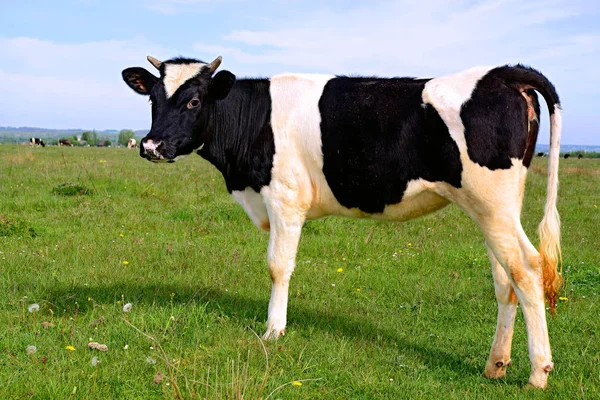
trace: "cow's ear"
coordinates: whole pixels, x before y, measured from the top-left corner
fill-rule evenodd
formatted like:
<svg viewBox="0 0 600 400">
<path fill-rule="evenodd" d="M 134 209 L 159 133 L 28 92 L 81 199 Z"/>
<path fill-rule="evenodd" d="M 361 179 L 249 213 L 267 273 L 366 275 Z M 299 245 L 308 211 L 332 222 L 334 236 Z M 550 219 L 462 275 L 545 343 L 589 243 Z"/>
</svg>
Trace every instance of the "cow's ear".
<svg viewBox="0 0 600 400">
<path fill-rule="evenodd" d="M 210 97 L 215 100 L 221 100 L 225 98 L 228 94 L 234 84 L 236 79 L 235 75 L 230 72 L 226 70 L 222 70 L 215 75 L 211 80 L 208 93 Z"/>
<path fill-rule="evenodd" d="M 136 92 L 143 95 L 149 95 L 153 87 L 158 80 L 158 78 L 145 69 L 138 67 L 131 67 L 133 68 L 128 68 L 122 71 L 122 77 L 126 84 Z"/>
</svg>

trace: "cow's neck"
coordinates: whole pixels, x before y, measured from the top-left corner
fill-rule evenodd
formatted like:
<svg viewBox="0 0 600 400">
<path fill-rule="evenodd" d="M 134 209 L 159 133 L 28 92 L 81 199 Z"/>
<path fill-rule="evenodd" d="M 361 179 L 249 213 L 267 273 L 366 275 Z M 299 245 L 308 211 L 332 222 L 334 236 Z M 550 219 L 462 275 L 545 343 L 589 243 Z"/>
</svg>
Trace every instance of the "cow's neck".
<svg viewBox="0 0 600 400">
<path fill-rule="evenodd" d="M 271 171 L 274 152 L 274 140 L 270 123 L 271 107 L 271 101 L 269 91 L 269 79 L 247 79 L 237 81 L 226 98 L 217 102 L 207 110 L 207 119 L 208 133 L 210 138 L 203 149 L 197 152 L 214 165 L 223 174 L 229 191 L 240 190 L 250 187 L 258 192 L 261 187 L 269 184 L 271 177 Z"/>
</svg>

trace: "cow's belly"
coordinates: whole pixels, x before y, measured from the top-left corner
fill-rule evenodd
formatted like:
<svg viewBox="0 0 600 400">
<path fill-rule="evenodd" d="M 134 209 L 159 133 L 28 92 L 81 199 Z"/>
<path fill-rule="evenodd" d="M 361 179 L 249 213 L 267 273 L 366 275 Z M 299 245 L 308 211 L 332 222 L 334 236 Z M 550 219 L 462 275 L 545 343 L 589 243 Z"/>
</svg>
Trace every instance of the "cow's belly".
<svg viewBox="0 0 600 400">
<path fill-rule="evenodd" d="M 413 180 L 408 183 L 407 187 L 402 196 L 402 200 L 399 203 L 387 205 L 381 213 L 367 213 L 357 208 L 347 208 L 341 205 L 337 200 L 323 177 L 313 185 L 313 203 L 307 214 L 307 219 L 314 219 L 329 215 L 336 215 L 354 218 L 371 219 L 394 221 L 404 221 L 422 216 L 440 209 L 450 203 L 450 201 L 436 193 L 438 183 L 429 182 L 422 179 Z"/>
<path fill-rule="evenodd" d="M 405 221 L 425 215 L 438 210 L 449 204 L 449 201 L 435 193 L 427 191 L 420 193 L 408 198 L 404 198 L 400 203 L 386 206 L 383 213 L 370 214 L 370 218 L 382 220 L 399 221 Z"/>
</svg>

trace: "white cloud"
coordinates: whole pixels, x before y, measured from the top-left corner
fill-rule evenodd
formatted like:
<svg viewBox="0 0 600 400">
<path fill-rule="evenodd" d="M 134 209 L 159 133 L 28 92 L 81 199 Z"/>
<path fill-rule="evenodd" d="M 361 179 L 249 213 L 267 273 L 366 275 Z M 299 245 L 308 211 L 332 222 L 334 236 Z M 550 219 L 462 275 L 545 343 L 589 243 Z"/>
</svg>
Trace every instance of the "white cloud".
<svg viewBox="0 0 600 400">
<path fill-rule="evenodd" d="M 151 10 L 162 14 L 171 15 L 177 14 L 197 8 L 197 6 L 202 5 L 210 4 L 214 2 L 214 0 L 149 0 L 145 1 L 146 7 Z"/>
<path fill-rule="evenodd" d="M 478 3 L 463 1 L 390 2 L 374 3 L 344 11 L 317 11 L 299 21 L 294 15 L 287 19 L 281 19 L 266 30 L 235 30 L 224 36 L 221 44 L 216 45 L 200 42 L 195 44 L 195 49 L 202 52 L 219 52 L 229 56 L 237 63 L 263 64 L 267 63 L 307 70 L 315 70 L 338 73 L 395 74 L 432 74 L 447 73 L 478 64 L 498 64 L 530 60 L 533 49 L 552 48 L 561 37 L 550 29 L 553 23 L 589 11 L 582 3 L 556 0 L 546 1 L 492 0 Z"/>
<path fill-rule="evenodd" d="M 570 127 L 580 139 L 566 137 L 565 143 L 583 142 L 588 143 L 597 142 L 590 127 L 599 125 L 599 119 L 586 111 L 584 105 L 570 107 L 576 104 L 598 102 L 597 86 L 600 82 L 600 34 L 597 27 L 591 32 L 577 25 L 577 19 L 599 14 L 600 3 L 582 0 L 529 0 L 489 0 L 476 2 L 468 0 L 400 1 L 374 2 L 342 11 L 319 9 L 300 18 L 296 15 L 267 21 L 265 29 L 242 29 L 230 31 L 218 44 L 198 42 L 193 47 L 201 54 L 223 54 L 223 66 L 241 75 L 269 75 L 283 71 L 390 76 L 411 76 L 428 77 L 451 73 L 476 65 L 529 64 L 545 73 L 557 87 L 566 109 L 565 127 Z M 543 129 L 540 135 L 541 144 L 547 140 L 547 130 Z M 542 125 L 547 127 L 547 118 L 543 116 Z M 583 92 L 589 97 L 578 97 Z"/>
<path fill-rule="evenodd" d="M 10 111 L 0 117 L 0 125 L 22 125 L 51 127 L 55 128 L 86 127 L 100 129 L 111 129 L 124 127 L 145 128 L 150 126 L 149 107 L 146 100 L 129 89 L 122 80 L 121 71 L 128 66 L 142 66 L 152 68 L 145 60 L 148 51 L 157 57 L 167 54 L 164 48 L 149 42 L 142 37 L 119 41 L 104 41 L 79 44 L 59 44 L 34 38 L 20 37 L 16 38 L 0 38 L 0 53 L 3 57 L 0 67 L 0 80 L 3 84 L 0 108 Z M 115 126 L 115 121 L 129 126 Z"/>
</svg>

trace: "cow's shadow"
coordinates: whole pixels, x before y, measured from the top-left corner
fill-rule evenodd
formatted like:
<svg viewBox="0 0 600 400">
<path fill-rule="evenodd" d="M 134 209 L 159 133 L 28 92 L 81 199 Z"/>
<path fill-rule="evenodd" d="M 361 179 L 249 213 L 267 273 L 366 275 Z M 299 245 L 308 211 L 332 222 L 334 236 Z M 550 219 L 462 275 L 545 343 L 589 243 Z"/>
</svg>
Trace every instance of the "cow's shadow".
<svg viewBox="0 0 600 400">
<path fill-rule="evenodd" d="M 91 299 L 99 304 L 110 304 L 120 300 L 123 293 L 126 301 L 131 301 L 135 304 L 151 304 L 161 307 L 169 307 L 175 293 L 177 303 L 206 304 L 207 312 L 213 312 L 233 318 L 245 319 L 258 334 L 262 333 L 266 319 L 268 298 L 258 297 L 252 298 L 211 287 L 165 283 L 157 284 L 145 284 L 137 282 L 100 286 L 75 286 L 68 288 L 49 288 L 46 299 L 58 309 L 72 310 L 77 300 L 79 314 L 89 313 L 93 307 Z M 315 329 L 332 331 L 355 340 L 397 347 L 400 353 L 417 358 L 430 368 L 448 370 L 468 376 L 481 376 L 483 366 L 474 361 L 463 359 L 453 353 L 436 348 L 432 348 L 404 338 L 399 338 L 396 331 L 378 326 L 367 318 L 325 311 L 319 308 L 296 305 L 291 303 L 288 314 L 288 329 L 304 329 L 308 325 Z M 389 367 L 395 368 L 392 362 Z"/>
</svg>

